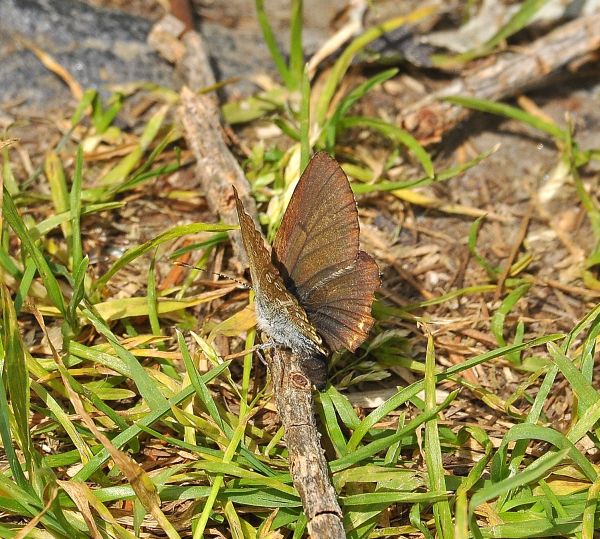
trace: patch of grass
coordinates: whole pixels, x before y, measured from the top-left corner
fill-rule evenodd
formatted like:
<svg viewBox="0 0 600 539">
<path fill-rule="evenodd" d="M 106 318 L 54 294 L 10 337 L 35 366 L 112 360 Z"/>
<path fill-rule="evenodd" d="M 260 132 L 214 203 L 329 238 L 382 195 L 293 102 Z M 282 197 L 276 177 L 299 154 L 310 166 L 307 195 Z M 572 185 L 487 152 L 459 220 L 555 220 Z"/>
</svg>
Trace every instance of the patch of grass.
<svg viewBox="0 0 600 539">
<path fill-rule="evenodd" d="M 33 174 L 21 169 L 10 147 L 3 148 L 3 208 L 0 244 L 0 441 L 0 537 L 203 537 L 218 531 L 233 537 L 304 536 L 307 526 L 301 503 L 291 481 L 282 430 L 278 426 L 264 369 L 249 353 L 241 359 L 225 360 L 225 348 L 251 349 L 256 337 L 248 296 L 236 288 L 175 273 L 170 260 L 190 256 L 206 261 L 223 258 L 231 224 L 194 223 L 193 188 L 173 190 L 165 179 L 185 171 L 181 136 L 172 124 L 173 96 L 156 90 L 149 116 L 138 120 L 134 132 L 118 129 L 116 121 L 127 109 L 129 95 L 117 93 L 105 106 L 95 92 L 87 91 L 74 114 L 70 130 L 55 147 L 40 149 L 47 156 Z M 339 494 L 348 537 L 594 537 L 600 527 L 598 467 L 594 462 L 600 440 L 600 395 L 594 378 L 600 307 L 582 302 L 577 323 L 566 331 L 540 325 L 524 308 L 539 285 L 526 253 L 514 263 L 497 302 L 490 300 L 502 272 L 481 239 L 484 219 L 477 219 L 463 237 L 472 272 L 464 284 L 395 306 L 396 290 L 386 282 L 373 310 L 378 322 L 371 338 L 355 355 L 341 353 L 331 360 L 332 385 L 319 395 L 317 407 L 333 483 Z M 240 104 L 225 104 L 225 116 L 246 122 L 259 118 L 278 124 L 288 138 L 278 147 L 255 144 L 245 164 L 258 202 L 270 202 L 260 218 L 272 236 L 293 185 L 313 149 L 344 150 L 340 141 L 357 129 L 383 134 L 391 160 L 402 152 L 418 172 L 400 181 L 390 176 L 390 164 L 375 172 L 364 155 L 339 151 L 362 207 L 364 194 L 381 203 L 404 201 L 429 209 L 434 202 L 421 189 L 449 182 L 488 158 L 493 149 L 450 167 L 434 166 L 434 156 L 409 134 L 381 118 L 351 115 L 359 101 L 398 73 L 385 69 L 360 82 L 344 80 L 351 57 L 381 33 L 425 15 L 423 10 L 368 30 L 351 42 L 332 68 L 330 82 L 317 94 L 304 68 L 301 38 L 301 2 L 294 2 L 289 62 L 277 48 L 262 1 L 257 3 L 258 17 L 284 86 Z M 578 198 L 598 240 L 597 206 L 577 173 L 597 154 L 579 149 L 572 132 L 507 105 L 454 98 L 454 102 L 511 118 L 553 137 L 571 173 Z M 174 201 L 178 204 L 176 224 L 162 214 L 155 222 L 139 212 Z M 126 248 L 114 253 L 108 248 L 141 221 L 149 227 L 132 235 Z M 562 409 L 562 422 L 553 409 L 559 384 L 574 396 Z M 482 371 L 508 376 L 500 385 L 473 374 Z M 597 244 L 583 268 L 590 273 L 598 262 Z"/>
</svg>

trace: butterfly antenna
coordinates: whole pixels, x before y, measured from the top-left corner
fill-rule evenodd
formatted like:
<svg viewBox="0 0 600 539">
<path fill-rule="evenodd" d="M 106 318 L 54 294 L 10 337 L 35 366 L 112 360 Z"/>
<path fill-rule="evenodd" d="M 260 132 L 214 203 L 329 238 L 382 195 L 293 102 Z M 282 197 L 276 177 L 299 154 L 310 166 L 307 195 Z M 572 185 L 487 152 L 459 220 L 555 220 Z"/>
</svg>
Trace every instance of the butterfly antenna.
<svg viewBox="0 0 600 539">
<path fill-rule="evenodd" d="M 252 287 L 248 285 L 248 284 L 229 275 L 217 272 L 213 272 L 201 267 L 195 266 L 194 265 L 179 261 L 174 261 L 173 264 L 179 266 L 183 267 L 187 267 L 215 275 L 235 282 L 245 289 L 251 289 Z"/>
</svg>

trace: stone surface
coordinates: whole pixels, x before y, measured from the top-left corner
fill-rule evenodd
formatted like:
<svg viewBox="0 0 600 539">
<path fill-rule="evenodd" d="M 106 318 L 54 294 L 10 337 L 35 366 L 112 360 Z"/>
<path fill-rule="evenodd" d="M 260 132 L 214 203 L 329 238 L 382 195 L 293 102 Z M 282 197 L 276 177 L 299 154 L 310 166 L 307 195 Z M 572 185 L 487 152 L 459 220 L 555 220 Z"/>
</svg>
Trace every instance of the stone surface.
<svg viewBox="0 0 600 539">
<path fill-rule="evenodd" d="M 105 10 L 99 10 L 78 2 L 69 0 L 3 0 L 0 4 L 0 78 L 2 82 L 2 100 L 32 105 L 63 101 L 69 98 L 68 89 L 60 79 L 43 66 L 36 56 L 26 47 L 22 40 L 28 40 L 50 55 L 73 75 L 84 88 L 92 87 L 105 90 L 109 84 L 128 81 L 145 80 L 167 85 L 173 85 L 172 68 L 151 51 L 146 44 L 146 36 L 150 28 L 150 22 L 142 18 Z"/>
<path fill-rule="evenodd" d="M 145 18 L 118 11 L 91 6 L 75 0 L 1 0 L 0 5 L 0 80 L 3 84 L 0 100 L 6 105 L 42 105 L 46 107 L 71 99 L 65 84 L 45 67 L 25 45 L 24 40 L 29 41 L 51 56 L 77 79 L 83 88 L 96 88 L 106 93 L 112 84 L 136 81 L 147 81 L 173 88 L 179 88 L 182 82 L 171 65 L 156 54 L 147 43 L 147 36 L 153 23 Z M 203 22 L 201 29 L 217 78 L 240 77 L 269 69 L 272 64 L 267 50 L 259 33 L 251 29 L 231 29 L 212 22 Z M 239 91 L 248 93 L 252 87 L 244 80 Z"/>
</svg>

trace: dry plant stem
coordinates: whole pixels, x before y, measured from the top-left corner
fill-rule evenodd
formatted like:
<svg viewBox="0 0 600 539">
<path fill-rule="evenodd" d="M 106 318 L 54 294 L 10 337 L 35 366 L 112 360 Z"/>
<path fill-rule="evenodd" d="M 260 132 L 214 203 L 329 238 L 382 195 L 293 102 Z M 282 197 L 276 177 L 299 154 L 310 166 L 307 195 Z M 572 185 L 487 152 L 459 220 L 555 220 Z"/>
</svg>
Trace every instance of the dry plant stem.
<svg viewBox="0 0 600 539">
<path fill-rule="evenodd" d="M 215 85 L 216 80 L 210 64 L 209 58 L 203 43 L 203 39 L 199 33 L 195 31 L 188 31 L 180 38 L 185 47 L 185 54 L 177 64 L 177 68 L 181 73 L 185 80 L 188 87 L 195 91 Z M 218 102 L 215 92 L 209 94 L 215 114 L 218 114 Z"/>
<path fill-rule="evenodd" d="M 218 103 L 215 92 L 197 95 L 196 91 L 213 86 L 216 82 L 201 35 L 195 31 L 187 31 L 182 38 L 186 51 L 177 66 L 184 76 L 192 90 L 187 87 L 182 88 L 179 112 L 185 131 L 185 138 L 196 159 L 196 168 L 198 180 L 207 200 L 209 207 L 218 214 L 224 223 L 237 223 L 237 215 L 233 198 L 232 186 L 236 187 L 246 209 L 252 216 L 256 218 L 256 208 L 253 200 L 249 193 L 248 183 L 238 163 L 229 150 L 223 138 Z M 239 232 L 235 231 L 230 233 L 236 264 L 239 271 L 247 262 Z"/>
<path fill-rule="evenodd" d="M 197 95 L 185 86 L 181 92 L 181 103 L 179 114 L 185 129 L 185 138 L 196 159 L 196 168 L 197 176 L 210 208 L 218 213 L 223 222 L 230 224 L 237 224 L 237 215 L 234 202 L 232 186 L 236 187 L 246 209 L 252 215 L 256 216 L 256 208 L 253 200 L 249 193 L 248 183 L 242 170 L 223 139 L 219 117 L 212 98 L 207 95 Z M 235 258 L 245 267 L 246 259 L 239 231 L 230 232 Z"/>
<path fill-rule="evenodd" d="M 516 259 L 521 246 L 526 237 L 529 225 L 533 212 L 533 205 L 530 204 L 525 215 L 522 220 L 517 235 L 517 237 L 513 244 L 508 258 L 505 263 L 505 266 L 498 280 L 497 288 L 494 297 L 494 301 L 498 301 L 502 294 L 504 287 L 504 283 L 509 276 L 512 265 Z"/>
<path fill-rule="evenodd" d="M 542 83 L 549 74 L 574 62 L 579 61 L 600 48 L 600 12 L 588 16 L 579 18 L 563 25 L 528 46 L 498 56 L 491 65 L 487 64 L 470 72 L 464 77 L 454 82 L 447 87 L 429 95 L 409 109 L 403 114 L 402 125 L 423 142 L 438 142 L 445 131 L 450 129 L 469 114 L 468 110 L 439 100 L 445 97 L 459 95 L 491 100 L 498 100 L 513 96 Z"/>
<path fill-rule="evenodd" d="M 294 486 L 300 495 L 308 524 L 308 528 L 311 538 L 329 539 L 346 538 L 342 522 L 343 516 L 337 500 L 336 493 L 330 481 L 327 464 L 320 442 L 320 438 L 315 421 L 313 395 L 311 383 L 302 372 L 302 359 L 289 351 L 276 348 L 269 364 L 276 404 L 280 419 L 285 429 L 285 439 L 289 455 L 289 464 Z"/>
<path fill-rule="evenodd" d="M 311 78 L 314 76 L 320 63 L 329 56 L 340 49 L 344 44 L 362 31 L 363 27 L 363 20 L 369 4 L 364 0 L 350 0 L 346 9 L 346 14 L 348 22 L 324 43 L 317 52 L 313 55 L 308 63 L 308 71 Z"/>
<path fill-rule="evenodd" d="M 193 30 L 194 24 L 194 19 L 193 14 L 192 7 L 189 0 L 170 0 L 170 9 L 171 13 L 181 21 L 185 26 L 185 31 L 187 32 Z"/>
</svg>

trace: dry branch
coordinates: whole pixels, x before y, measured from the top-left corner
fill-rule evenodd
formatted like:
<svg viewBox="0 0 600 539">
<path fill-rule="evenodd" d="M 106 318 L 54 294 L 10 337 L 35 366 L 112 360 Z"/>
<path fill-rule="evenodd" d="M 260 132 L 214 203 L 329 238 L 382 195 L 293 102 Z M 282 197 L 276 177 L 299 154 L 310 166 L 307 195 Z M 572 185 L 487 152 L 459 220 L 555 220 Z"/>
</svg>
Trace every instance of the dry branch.
<svg viewBox="0 0 600 539">
<path fill-rule="evenodd" d="M 312 385 L 302 372 L 301 364 L 302 359 L 285 350 L 276 350 L 269 364 L 273 382 L 273 390 L 280 419 L 285 429 L 285 438 L 288 449 L 290 469 L 294 485 L 300 495 L 307 520 L 310 535 L 316 538 L 345 539 L 341 510 L 336 497 L 336 493 L 329 479 L 328 469 L 315 420 Z M 237 216 L 232 195 L 232 184 L 236 187 L 246 210 L 251 216 L 256 217 L 255 203 L 249 194 L 248 183 L 241 169 L 223 139 L 218 110 L 213 99 L 205 95 L 197 95 L 185 87 L 181 93 L 181 105 L 179 111 L 185 130 L 186 141 L 197 161 L 197 173 L 209 205 L 227 223 L 237 223 Z M 238 260 L 245 260 L 241 238 L 237 230 L 232 236 L 234 251 Z M 201 42 L 196 32 L 188 32 L 185 37 L 197 47 Z M 201 80 L 206 77 L 201 75 L 196 78 Z M 201 69 L 209 69 L 207 64 Z"/>
<path fill-rule="evenodd" d="M 445 97 L 454 96 L 467 96 L 482 99 L 499 100 L 514 96 L 533 87 L 538 86 L 552 73 L 572 63 L 578 62 L 592 54 L 600 48 L 600 12 L 588 16 L 579 18 L 563 25 L 527 46 L 502 54 L 495 58 L 493 64 L 486 64 L 471 71 L 445 88 L 431 94 L 411 107 L 402 114 L 401 124 L 421 141 L 427 143 L 439 141 L 444 133 L 470 114 L 470 110 L 439 100 Z"/>
<path fill-rule="evenodd" d="M 314 405 L 312 385 L 303 373 L 302 359 L 288 351 L 277 348 L 269 364 L 278 413 L 286 432 L 285 438 L 288 449 L 290 470 L 295 488 L 299 492 L 308 522 L 309 534 L 315 538 L 345 538 L 345 534 L 342 521 L 343 515 L 337 500 L 336 492 L 329 479 L 327 463 L 322 449 L 314 415 Z"/>
<path fill-rule="evenodd" d="M 185 131 L 185 138 L 196 160 L 197 177 L 211 209 L 217 213 L 225 223 L 237 223 L 237 215 L 234 202 L 232 186 L 235 186 L 246 209 L 251 215 L 257 215 L 254 202 L 250 195 L 248 183 L 242 170 L 223 139 L 218 113 L 215 109 L 212 98 L 206 95 L 196 95 L 186 87 L 181 92 L 181 104 L 179 112 Z M 240 234 L 235 231 L 230 233 L 235 257 L 244 266 L 246 260 Z"/>
<path fill-rule="evenodd" d="M 252 216 L 257 216 L 254 202 L 249 193 L 248 184 L 239 165 L 228 149 L 222 137 L 218 102 L 215 93 L 200 94 L 196 92 L 214 86 L 216 82 L 202 38 L 198 32 L 189 29 L 191 22 L 187 0 L 171 0 L 175 15 L 182 17 L 183 21 L 172 15 L 167 15 L 155 24 L 149 36 L 149 43 L 165 58 L 176 63 L 176 67 L 188 84 L 181 92 L 181 102 L 179 114 L 185 130 L 185 137 L 196 159 L 197 179 L 210 207 L 226 223 L 237 223 L 237 218 L 232 193 L 232 186 L 236 187 L 245 206 Z M 234 252 L 234 259 L 240 262 L 238 268 L 245 264 L 245 256 L 239 233 L 234 232 L 230 234 Z"/>
</svg>

